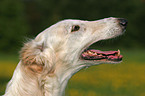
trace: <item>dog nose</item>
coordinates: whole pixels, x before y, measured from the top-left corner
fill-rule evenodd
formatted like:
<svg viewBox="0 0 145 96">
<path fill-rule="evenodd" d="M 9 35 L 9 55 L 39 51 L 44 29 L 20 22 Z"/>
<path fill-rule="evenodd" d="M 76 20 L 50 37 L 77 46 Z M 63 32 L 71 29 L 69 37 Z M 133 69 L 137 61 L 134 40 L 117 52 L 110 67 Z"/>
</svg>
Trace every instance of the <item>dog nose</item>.
<svg viewBox="0 0 145 96">
<path fill-rule="evenodd" d="M 124 27 L 126 27 L 128 22 L 127 20 L 123 18 L 119 18 L 118 21 L 119 19 L 119 24 Z"/>
</svg>

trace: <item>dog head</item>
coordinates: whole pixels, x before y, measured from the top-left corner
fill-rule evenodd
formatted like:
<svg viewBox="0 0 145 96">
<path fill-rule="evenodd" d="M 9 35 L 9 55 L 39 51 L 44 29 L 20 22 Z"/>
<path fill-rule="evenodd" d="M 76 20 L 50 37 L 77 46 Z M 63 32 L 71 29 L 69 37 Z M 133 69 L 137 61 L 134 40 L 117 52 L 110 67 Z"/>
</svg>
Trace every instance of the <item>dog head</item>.
<svg viewBox="0 0 145 96">
<path fill-rule="evenodd" d="M 92 21 L 72 20 L 67 20 L 61 21 L 53 25 L 42 32 L 33 40 L 32 40 L 25 44 L 21 51 L 21 55 L 20 55 L 22 62 L 26 69 L 28 69 L 36 73 L 40 73 L 47 70 L 47 73 L 52 73 L 65 71 L 70 69 L 76 71 L 82 68 L 82 67 L 99 64 L 104 63 L 118 63 L 122 60 L 122 56 L 120 55 L 120 51 L 108 51 L 110 52 L 105 51 L 105 52 L 97 50 L 87 50 L 88 47 L 92 44 L 96 42 L 101 40 L 108 39 L 119 36 L 120 35 L 124 33 L 127 23 L 128 22 L 124 19 L 119 18 L 115 18 L 109 17 L 111 18 L 100 19 L 102 20 Z"/>
</svg>

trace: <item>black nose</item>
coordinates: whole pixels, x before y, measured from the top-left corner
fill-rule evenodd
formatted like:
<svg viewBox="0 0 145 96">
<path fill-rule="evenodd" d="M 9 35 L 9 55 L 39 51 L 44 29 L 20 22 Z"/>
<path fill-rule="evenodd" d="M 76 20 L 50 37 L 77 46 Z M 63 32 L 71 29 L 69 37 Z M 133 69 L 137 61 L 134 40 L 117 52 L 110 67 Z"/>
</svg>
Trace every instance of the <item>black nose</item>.
<svg viewBox="0 0 145 96">
<path fill-rule="evenodd" d="M 123 18 L 120 18 L 118 19 L 121 26 L 122 25 L 124 27 L 126 27 L 128 22 L 127 20 Z"/>
</svg>

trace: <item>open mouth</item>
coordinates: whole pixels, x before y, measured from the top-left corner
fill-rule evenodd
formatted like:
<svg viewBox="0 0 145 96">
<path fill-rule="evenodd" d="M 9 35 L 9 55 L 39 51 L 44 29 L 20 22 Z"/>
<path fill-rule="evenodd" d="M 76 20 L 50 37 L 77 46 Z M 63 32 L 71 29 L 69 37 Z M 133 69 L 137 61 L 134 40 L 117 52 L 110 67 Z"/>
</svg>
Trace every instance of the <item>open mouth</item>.
<svg viewBox="0 0 145 96">
<path fill-rule="evenodd" d="M 120 50 L 116 51 L 103 51 L 92 49 L 85 49 L 81 54 L 80 59 L 83 60 L 92 61 L 96 62 L 97 61 L 101 61 L 101 63 L 120 63 L 118 62 L 122 61 L 123 56 L 121 55 L 120 54 Z M 118 20 L 121 30 L 120 31 L 124 32 L 128 22 L 127 21 L 126 19 L 120 18 Z M 92 44 L 94 43 L 89 43 Z M 117 29 L 116 31 L 118 31 Z"/>
<path fill-rule="evenodd" d="M 121 55 L 120 54 L 120 50 L 116 51 L 103 51 L 92 49 L 86 49 L 86 50 L 82 52 L 81 57 L 81 59 L 85 60 L 94 61 L 111 61 L 114 62 L 112 61 L 117 62 L 122 61 L 123 56 Z"/>
</svg>

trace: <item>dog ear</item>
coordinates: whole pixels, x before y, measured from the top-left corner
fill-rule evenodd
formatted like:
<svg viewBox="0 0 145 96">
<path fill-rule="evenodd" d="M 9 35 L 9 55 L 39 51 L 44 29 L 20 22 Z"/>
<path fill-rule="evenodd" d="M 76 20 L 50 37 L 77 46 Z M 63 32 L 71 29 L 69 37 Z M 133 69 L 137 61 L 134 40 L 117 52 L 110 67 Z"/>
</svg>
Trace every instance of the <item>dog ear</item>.
<svg viewBox="0 0 145 96">
<path fill-rule="evenodd" d="M 20 54 L 20 59 L 22 60 L 22 64 L 26 67 L 25 68 L 35 73 L 40 73 L 44 70 L 43 69 L 45 62 L 45 58 L 43 54 L 44 48 L 44 43 L 39 44 L 35 43 L 37 42 L 33 40 L 29 42 L 24 44 L 24 47 L 21 49 Z"/>
</svg>

